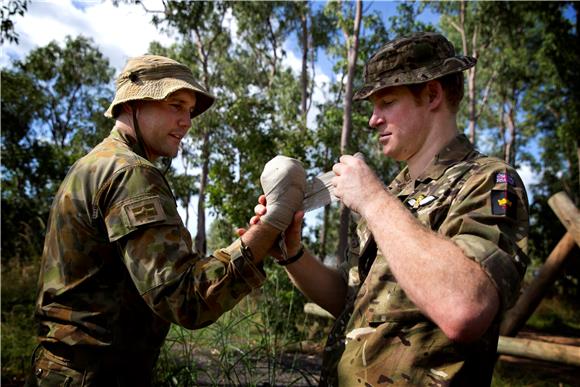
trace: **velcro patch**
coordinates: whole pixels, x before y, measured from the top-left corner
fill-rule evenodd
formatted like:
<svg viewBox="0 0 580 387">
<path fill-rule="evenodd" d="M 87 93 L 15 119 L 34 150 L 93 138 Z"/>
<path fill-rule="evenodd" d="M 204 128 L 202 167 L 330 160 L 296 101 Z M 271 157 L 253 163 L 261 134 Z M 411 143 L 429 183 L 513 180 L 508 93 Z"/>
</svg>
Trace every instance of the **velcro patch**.
<svg viewBox="0 0 580 387">
<path fill-rule="evenodd" d="M 501 172 L 500 172 L 496 174 L 496 183 L 505 183 L 510 185 L 514 185 L 515 181 L 513 177 L 507 173 Z"/>
<path fill-rule="evenodd" d="M 491 193 L 492 210 L 492 214 L 497 215 L 505 215 L 511 217 L 513 217 L 516 211 L 517 205 L 517 196 L 513 193 L 509 191 L 503 190 L 492 190 Z"/>
<path fill-rule="evenodd" d="M 136 202 L 125 205 L 124 209 L 131 226 L 135 227 L 159 221 L 165 220 L 166 216 L 162 207 L 159 197 L 150 197 Z"/>
</svg>

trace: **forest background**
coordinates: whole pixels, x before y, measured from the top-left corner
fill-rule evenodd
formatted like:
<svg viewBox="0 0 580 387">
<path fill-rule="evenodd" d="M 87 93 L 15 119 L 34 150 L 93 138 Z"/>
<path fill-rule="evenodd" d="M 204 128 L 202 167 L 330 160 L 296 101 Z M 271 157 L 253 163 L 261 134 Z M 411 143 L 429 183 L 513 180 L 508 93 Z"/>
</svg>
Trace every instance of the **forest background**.
<svg viewBox="0 0 580 387">
<path fill-rule="evenodd" d="M 55 192 L 71 164 L 106 136 L 113 123 L 102 115 L 114 95 L 114 78 L 128 57 L 148 52 L 170 56 L 191 66 L 199 80 L 218 97 L 215 108 L 195 121 L 168 175 L 197 249 L 204 254 L 229 243 L 235 238 L 234 229 L 247 223 L 260 191 L 259 176 L 265 163 L 279 153 L 300 159 L 311 176 L 330 169 L 341 154 L 362 151 L 382 179 L 389 183 L 402 166 L 381 156 L 375 133 L 368 131 L 369 103 L 351 103 L 352 91 L 361 85 L 363 63 L 388 39 L 411 31 L 430 30 L 442 32 L 453 42 L 458 52 L 479 58 L 477 66 L 466 73 L 466 92 L 458 123 L 479 150 L 504 159 L 519 169 L 527 185 L 531 210 L 530 257 L 533 263 L 527 274 L 530 280 L 566 231 L 546 202 L 552 194 L 563 191 L 579 205 L 580 52 L 577 2 L 389 2 L 336 1 L 332 2 L 192 2 L 158 1 L 71 2 L 68 7 L 84 14 L 99 6 L 107 11 L 99 28 L 115 30 L 113 25 L 138 12 L 144 22 L 135 33 L 108 35 L 109 39 L 126 40 L 132 52 L 121 52 L 91 38 L 91 30 L 35 46 L 20 27 L 28 18 L 55 19 L 55 3 L 20 0 L 2 1 L 1 147 L 2 199 L 2 383 L 19 383 L 34 345 L 33 309 L 38 268 L 50 205 Z M 292 344 L 306 339 L 323 342 L 323 335 L 312 331 L 312 322 L 302 313 L 303 297 L 294 290 L 280 268 L 268 264 L 270 280 L 265 290 L 222 321 L 229 329 L 251 319 L 256 336 L 235 348 L 256 357 L 260 348 L 273 360 Z M 305 243 L 329 264 L 337 264 L 346 244 L 350 224 L 348 211 L 334 204 L 308 215 L 304 231 Z M 549 296 L 554 300 L 547 326 L 578 336 L 580 260 L 569 260 Z M 200 376 L 198 370 L 167 358 L 162 375 L 167 380 L 178 380 L 182 386 Z M 227 381 L 240 380 L 239 361 L 226 344 L 217 357 Z M 192 336 L 172 330 L 180 346 L 202 339 L 203 333 Z M 222 325 L 210 331 L 214 340 L 224 340 Z M 267 376 L 274 385 L 278 375 L 271 361 Z M 81 18 L 71 18 L 70 24 L 82 28 Z M 218 377 L 205 375 L 212 382 L 221 383 Z M 324 321 L 313 324 L 324 332 Z"/>
</svg>

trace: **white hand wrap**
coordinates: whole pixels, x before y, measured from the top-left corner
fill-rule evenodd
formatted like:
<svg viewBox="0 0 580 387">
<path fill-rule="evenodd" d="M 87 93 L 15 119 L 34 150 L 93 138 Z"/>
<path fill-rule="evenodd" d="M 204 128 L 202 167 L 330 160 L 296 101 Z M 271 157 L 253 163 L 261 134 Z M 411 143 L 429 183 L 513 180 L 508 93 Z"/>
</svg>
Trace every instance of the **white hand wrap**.
<svg viewBox="0 0 580 387">
<path fill-rule="evenodd" d="M 277 156 L 266 164 L 260 178 L 262 187 L 267 201 L 267 213 L 260 219 L 279 230 L 284 231 L 292 221 L 294 213 L 302 208 L 304 193 L 306 182 L 306 173 L 300 161 L 284 156 Z"/>
</svg>

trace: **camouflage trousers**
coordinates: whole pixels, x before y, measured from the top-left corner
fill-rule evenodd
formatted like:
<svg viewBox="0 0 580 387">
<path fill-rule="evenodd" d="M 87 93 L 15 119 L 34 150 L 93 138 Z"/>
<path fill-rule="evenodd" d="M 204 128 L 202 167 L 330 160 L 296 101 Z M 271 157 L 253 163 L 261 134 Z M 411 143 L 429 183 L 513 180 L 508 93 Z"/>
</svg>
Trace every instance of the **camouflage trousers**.
<svg viewBox="0 0 580 387">
<path fill-rule="evenodd" d="M 26 383 L 26 387 L 77 387 L 108 387 L 151 386 L 152 372 L 156 358 L 151 361 L 143 362 L 136 359 L 130 360 L 125 359 L 122 363 L 114 360 L 114 357 L 105 357 L 93 354 L 88 351 L 72 351 L 68 349 L 64 350 L 56 346 L 39 346 L 33 355 L 31 373 Z"/>
</svg>

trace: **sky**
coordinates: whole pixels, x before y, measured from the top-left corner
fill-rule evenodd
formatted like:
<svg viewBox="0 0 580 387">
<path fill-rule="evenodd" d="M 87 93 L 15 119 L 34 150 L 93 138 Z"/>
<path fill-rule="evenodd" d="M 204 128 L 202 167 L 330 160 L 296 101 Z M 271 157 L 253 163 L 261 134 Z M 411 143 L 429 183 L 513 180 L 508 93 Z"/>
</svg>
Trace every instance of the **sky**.
<svg viewBox="0 0 580 387">
<path fill-rule="evenodd" d="M 76 37 L 80 34 L 93 39 L 94 43 L 118 73 L 128 58 L 146 53 L 150 42 L 155 41 L 167 46 L 173 42 L 172 38 L 156 30 L 151 21 L 151 17 L 141 6 L 121 3 L 116 8 L 111 1 L 91 0 L 32 0 L 24 17 L 14 16 L 15 30 L 19 35 L 19 45 L 6 43 L 1 47 L 0 64 L 2 68 L 9 67 L 11 60 L 23 59 L 30 50 L 47 45 L 51 41 L 63 42 L 66 36 Z M 337 80 L 339 75 L 332 73 L 331 63 L 322 55 L 315 72 L 315 80 L 318 86 L 314 91 L 314 101 L 322 101 L 326 92 L 326 85 Z M 300 55 L 295 44 L 290 40 L 284 48 L 286 52 L 285 63 L 299 73 L 301 64 Z M 395 12 L 397 3 L 392 1 L 375 1 L 366 3 L 371 9 L 380 11 L 386 24 L 389 16 Z M 524 166 L 519 171 L 529 191 L 529 185 L 537 180 L 529 168 Z M 151 10 L 162 10 L 161 0 L 144 0 L 144 5 Z M 190 205 L 190 229 L 195 226 L 196 204 Z M 313 125 L 317 111 L 313 108 L 309 115 L 309 126 Z M 432 20 L 433 15 L 426 15 L 427 20 Z M 316 214 L 311 214 L 310 218 L 314 218 Z"/>
</svg>

